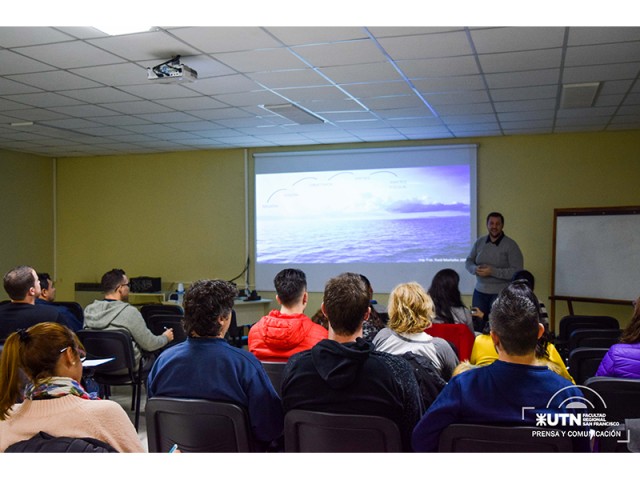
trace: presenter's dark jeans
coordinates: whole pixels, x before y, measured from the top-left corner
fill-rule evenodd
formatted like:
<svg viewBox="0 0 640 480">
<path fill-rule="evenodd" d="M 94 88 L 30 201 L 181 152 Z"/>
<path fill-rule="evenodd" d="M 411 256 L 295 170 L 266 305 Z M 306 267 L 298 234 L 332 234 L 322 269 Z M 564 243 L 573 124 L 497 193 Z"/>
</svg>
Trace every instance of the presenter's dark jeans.
<svg viewBox="0 0 640 480">
<path fill-rule="evenodd" d="M 474 289 L 472 300 L 472 306 L 477 308 L 481 310 L 484 314 L 483 325 L 487 323 L 489 319 L 489 315 L 491 308 L 491 306 L 495 299 L 497 298 L 498 294 L 488 294 L 480 292 Z"/>
</svg>

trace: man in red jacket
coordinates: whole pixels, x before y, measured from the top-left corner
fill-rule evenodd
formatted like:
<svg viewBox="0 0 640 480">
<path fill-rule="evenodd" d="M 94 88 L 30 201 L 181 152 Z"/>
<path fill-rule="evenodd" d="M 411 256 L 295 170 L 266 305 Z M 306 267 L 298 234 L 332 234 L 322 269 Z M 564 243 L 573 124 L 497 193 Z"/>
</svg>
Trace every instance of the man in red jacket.
<svg viewBox="0 0 640 480">
<path fill-rule="evenodd" d="M 274 284 L 276 292 L 276 299 L 280 305 L 280 310 L 273 310 L 249 329 L 248 344 L 249 349 L 260 361 L 286 362 L 290 356 L 301 351 L 308 350 L 321 340 L 327 338 L 328 333 L 325 328 L 315 323 L 308 317 L 304 313 L 308 300 L 306 276 L 304 272 L 298 269 L 284 269 L 277 274 L 274 279 Z"/>
</svg>

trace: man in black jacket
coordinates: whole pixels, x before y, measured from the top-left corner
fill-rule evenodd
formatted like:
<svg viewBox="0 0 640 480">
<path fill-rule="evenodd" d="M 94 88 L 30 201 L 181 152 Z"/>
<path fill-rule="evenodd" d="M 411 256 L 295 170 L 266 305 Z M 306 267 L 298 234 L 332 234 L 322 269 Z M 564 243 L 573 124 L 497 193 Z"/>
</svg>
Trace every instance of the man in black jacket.
<svg viewBox="0 0 640 480">
<path fill-rule="evenodd" d="M 402 357 L 375 351 L 373 345 L 362 338 L 362 325 L 370 313 L 369 293 L 359 274 L 345 273 L 328 281 L 325 287 L 322 311 L 328 320 L 329 328 L 328 339 L 321 341 L 311 349 L 292 356 L 285 369 L 282 387 L 282 399 L 285 412 L 294 409 L 301 409 L 323 412 L 380 416 L 389 418 L 398 425 L 405 450 L 409 451 L 411 431 L 421 415 L 422 405 L 418 385 L 408 362 Z"/>
</svg>

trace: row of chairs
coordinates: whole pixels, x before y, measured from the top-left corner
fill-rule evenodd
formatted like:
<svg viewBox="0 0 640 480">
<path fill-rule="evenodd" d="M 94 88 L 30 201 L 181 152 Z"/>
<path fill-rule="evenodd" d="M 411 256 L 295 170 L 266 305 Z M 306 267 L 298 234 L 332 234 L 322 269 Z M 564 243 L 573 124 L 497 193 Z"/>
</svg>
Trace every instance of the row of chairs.
<svg viewBox="0 0 640 480">
<path fill-rule="evenodd" d="M 89 369 L 85 372 L 86 376 L 91 378 L 103 388 L 107 399 L 110 386 L 125 385 L 132 387 L 132 404 L 131 408 L 134 412 L 134 425 L 137 431 L 139 426 L 140 406 L 142 391 L 146 377 L 141 361 L 139 365 L 135 365 L 131 338 L 128 332 L 124 330 L 81 330 L 77 333 L 86 350 L 89 359 L 114 358 L 109 362 Z M 150 331 L 159 336 L 168 328 L 173 328 L 174 339 L 165 346 L 161 351 L 181 342 L 187 338 L 182 322 L 184 314 L 182 308 L 178 305 L 160 304 L 148 304 L 141 307 L 141 313 Z M 281 378 L 285 363 L 265 362 L 264 364 L 276 390 L 280 392 Z M 236 339 L 231 338 L 231 344 L 237 344 Z"/>
<path fill-rule="evenodd" d="M 141 400 L 147 370 L 143 369 L 144 356 L 136 366 L 131 337 L 127 330 L 81 330 L 76 332 L 87 352 L 87 359 L 114 358 L 107 363 L 86 369 L 85 376 L 91 378 L 100 385 L 103 390 L 103 395 L 108 398 L 109 387 L 124 385 L 132 387 L 132 403 L 131 408 L 134 412 L 134 425 L 137 431 L 139 427 Z M 141 314 L 151 332 L 160 336 L 168 327 L 173 329 L 174 339 L 165 346 L 162 350 L 166 349 L 185 340 L 187 336 L 182 323 L 184 314 L 181 306 L 168 304 L 147 304 L 140 307 Z"/>
<path fill-rule="evenodd" d="M 621 331 L 619 323 L 616 318 L 609 316 L 583 315 L 569 315 L 564 317 L 559 321 L 558 334 L 555 340 L 555 346 L 562 357 L 567 361 L 570 353 L 574 348 L 588 347 L 607 348 L 616 343 L 620 335 Z"/>
<path fill-rule="evenodd" d="M 176 443 L 182 452 L 253 452 L 258 450 L 252 437 L 249 420 L 244 408 L 234 404 L 197 399 L 182 399 L 154 397 L 147 401 L 145 409 L 149 452 L 167 452 Z M 383 417 L 323 413 L 299 410 L 292 410 L 285 415 L 284 438 L 285 452 L 401 452 L 400 432 L 395 423 Z"/>
<path fill-rule="evenodd" d="M 140 393 L 142 385 L 143 379 L 139 377 L 137 378 L 134 376 L 129 376 L 129 378 L 125 378 L 125 384 L 131 384 L 134 388 L 132 395 L 132 409 L 135 408 L 136 412 L 135 426 L 138 427 L 139 416 L 140 408 L 139 404 L 140 400 Z M 282 377 L 282 373 L 284 369 L 285 363 L 275 362 L 262 362 L 274 386 L 279 393 L 280 389 Z M 302 451 L 307 451 L 304 449 L 311 448 L 321 448 L 319 447 L 308 447 L 304 446 L 307 440 L 303 440 L 308 437 L 301 434 L 297 436 L 301 438 L 302 446 L 292 447 L 290 448 L 295 449 L 302 449 Z M 94 378 L 100 383 L 106 382 L 104 378 L 100 376 L 100 372 L 97 370 L 94 374 Z M 318 436 L 322 437 L 322 431 L 316 431 L 315 433 L 309 434 L 308 438 L 312 438 Z M 191 428 L 186 429 L 188 430 L 192 430 L 197 437 L 198 427 L 196 419 L 196 424 Z M 612 402 L 617 405 L 621 405 L 625 403 L 620 399 L 618 399 Z M 358 448 L 349 445 L 347 440 L 347 444 L 339 448 L 345 448 L 349 449 Z M 169 318 L 162 319 L 162 317 L 171 317 L 168 315 L 160 315 L 160 320 L 168 321 Z M 93 349 L 87 346 L 87 340 L 81 338 L 87 347 L 88 352 Z M 208 446 L 206 448 L 214 449 L 214 451 L 220 451 L 215 449 L 222 447 Z M 125 344 L 130 346 L 130 339 L 126 333 L 127 342 Z M 122 365 L 117 365 L 111 364 L 111 368 L 120 367 Z M 578 371 L 578 367 L 571 365 L 573 367 L 573 371 L 576 372 Z M 636 397 L 640 394 L 640 391 L 634 390 Z M 334 443 L 332 448 L 334 449 L 338 448 L 336 443 Z M 330 426 L 332 427 L 327 426 L 321 428 L 327 428 L 331 429 L 336 427 Z M 636 416 L 640 418 L 640 412 L 636 412 Z M 316 417 L 313 422 L 317 422 L 320 420 Z M 113 380 L 112 378 L 107 380 L 107 384 Z M 308 427 L 299 427 L 304 431 Z M 159 315 L 152 315 L 148 318 L 152 319 L 151 318 Z M 635 417 L 624 416 L 623 418 L 633 418 Z M 375 447 L 369 446 L 365 448 L 371 449 Z M 88 333 L 84 333 L 80 336 L 89 335 Z M 124 384 L 122 383 L 110 383 L 115 385 L 118 384 Z M 174 441 L 170 444 L 176 443 L 181 444 L 178 442 Z M 632 387 L 632 391 L 634 386 L 632 381 L 631 381 Z M 634 413 L 628 413 L 624 415 L 631 415 Z M 172 327 L 175 331 L 177 327 Z M 330 420 L 326 420 L 331 425 Z M 190 445 L 188 441 L 185 445 Z M 131 353 L 131 358 L 133 358 L 132 351 Z M 443 447 L 446 448 L 455 448 L 453 447 Z M 149 428 L 149 419 L 147 428 Z M 602 379 L 593 379 L 596 380 L 604 380 Z M 494 447 L 497 448 L 505 448 L 503 447 Z M 300 425 L 304 425 L 303 421 Z M 164 448 L 163 446 L 156 448 Z M 600 349 L 603 350 L 606 352 L 606 349 Z M 640 386 L 640 383 L 635 383 Z M 300 451 L 298 450 L 291 450 L 294 451 Z M 151 410 L 153 412 L 153 406 Z M 162 414 L 163 416 L 168 414 Z M 296 418 L 293 415 L 292 418 Z M 308 431 L 314 431 L 312 429 Z M 346 435 L 344 438 L 348 438 Z M 375 439 L 375 436 L 371 437 Z M 162 449 L 157 451 L 163 451 Z M 446 439 L 447 437 L 442 436 Z M 353 451 L 351 450 L 345 450 L 348 451 Z M 597 363 L 599 364 L 599 359 Z M 581 381 L 577 383 L 582 383 Z M 325 415 L 330 415 L 329 413 Z M 344 418 L 340 420 L 345 420 Z M 337 451 L 342 451 L 341 449 Z M 499 451 L 504 451 L 503 449 Z M 597 365 L 594 367 L 597 368 Z M 288 436 L 291 437 L 291 434 Z M 181 319 L 181 315 L 179 318 Z M 465 329 L 467 328 L 463 326 Z M 146 414 L 149 415 L 149 413 Z M 346 423 L 349 424 L 349 422 Z"/>
<path fill-rule="evenodd" d="M 147 435 L 149 452 L 168 452 L 174 443 L 184 452 L 256 452 L 256 445 L 253 440 L 246 411 L 237 405 L 207 400 L 154 397 L 148 400 L 146 407 Z M 285 415 L 284 430 L 284 452 L 332 453 L 402 452 L 401 434 L 396 424 L 387 418 L 375 416 L 339 414 L 301 410 L 291 410 Z M 548 452 L 574 452 L 573 438 L 560 433 L 553 435 L 557 429 L 527 426 L 451 424 L 440 435 L 439 452 Z M 619 426 L 609 428 L 624 431 L 620 436 L 602 437 L 598 443 L 598 452 L 629 452 L 631 422 L 622 420 Z M 633 419 L 634 437 L 640 433 L 637 427 L 639 420 Z M 547 435 L 534 434 L 543 430 Z"/>
<path fill-rule="evenodd" d="M 126 330 L 83 330 L 76 332 L 87 352 L 87 359 L 95 359 L 112 358 L 113 360 L 98 366 L 85 369 L 84 375 L 85 379 L 91 379 L 100 385 L 104 397 L 109 398 L 110 387 L 123 385 L 132 387 L 132 395 L 131 408 L 134 412 L 134 426 L 138 431 L 142 393 L 146 379 L 145 371 L 143 367 L 144 357 L 136 366 L 131 336 Z M 149 328 L 154 334 L 159 335 L 167 328 L 174 328 L 174 340 L 168 344 L 165 348 L 180 342 L 187 338 L 182 325 L 183 309 L 177 305 L 160 305 L 151 304 L 141 307 L 141 312 Z M 73 307 L 72 302 L 67 302 L 69 307 Z"/>
<path fill-rule="evenodd" d="M 565 362 L 571 375 L 578 385 L 583 385 L 589 378 L 594 376 L 602 360 L 611 346 L 618 342 L 622 331 L 619 324 L 618 320 L 610 316 L 574 315 L 567 315 L 560 320 L 558 336 L 555 341 L 556 348 Z"/>
</svg>

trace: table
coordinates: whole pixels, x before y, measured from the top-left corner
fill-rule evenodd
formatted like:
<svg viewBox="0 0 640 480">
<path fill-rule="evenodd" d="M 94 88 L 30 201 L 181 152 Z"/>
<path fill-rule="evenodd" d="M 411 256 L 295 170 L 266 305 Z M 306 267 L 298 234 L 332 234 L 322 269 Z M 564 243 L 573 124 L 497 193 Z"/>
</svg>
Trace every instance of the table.
<svg viewBox="0 0 640 480">
<path fill-rule="evenodd" d="M 270 305 L 273 301 L 270 299 L 264 299 L 252 301 L 245 301 L 241 299 L 237 299 L 234 303 L 234 309 L 236 313 L 237 326 L 250 325 L 255 323 L 270 311 Z"/>
</svg>

